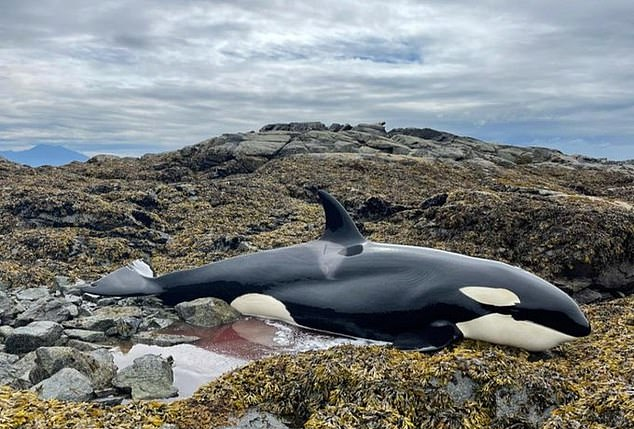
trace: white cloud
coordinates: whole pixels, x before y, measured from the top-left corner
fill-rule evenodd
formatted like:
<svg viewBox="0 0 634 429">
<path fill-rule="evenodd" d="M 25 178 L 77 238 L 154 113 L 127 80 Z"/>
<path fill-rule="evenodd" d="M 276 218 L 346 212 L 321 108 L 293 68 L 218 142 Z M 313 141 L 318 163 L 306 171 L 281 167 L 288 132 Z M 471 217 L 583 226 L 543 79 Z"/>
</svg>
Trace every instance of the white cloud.
<svg viewBox="0 0 634 429">
<path fill-rule="evenodd" d="M 80 151 L 133 153 L 174 149 L 220 133 L 256 129 L 268 122 L 307 120 L 359 122 L 386 120 L 389 126 L 427 126 L 509 143 L 555 142 L 566 151 L 634 157 L 634 131 L 630 119 L 634 104 L 634 69 L 632 17 L 634 6 L 624 1 L 556 3 L 542 1 L 528 2 L 390 1 L 261 2 L 257 1 L 55 1 L 3 1 L 0 10 L 0 146 L 8 149 L 42 141 L 60 142 Z"/>
</svg>

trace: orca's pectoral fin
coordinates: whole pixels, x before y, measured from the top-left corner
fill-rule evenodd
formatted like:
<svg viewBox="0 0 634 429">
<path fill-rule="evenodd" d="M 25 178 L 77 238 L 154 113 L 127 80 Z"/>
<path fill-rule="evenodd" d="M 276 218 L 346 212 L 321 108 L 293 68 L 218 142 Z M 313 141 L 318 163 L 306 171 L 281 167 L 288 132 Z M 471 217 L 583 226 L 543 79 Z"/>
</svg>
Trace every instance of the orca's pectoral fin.
<svg viewBox="0 0 634 429">
<path fill-rule="evenodd" d="M 393 341 L 393 345 L 400 349 L 412 349 L 427 352 L 437 351 L 462 338 L 462 334 L 455 324 L 442 320 L 436 321 L 425 327 L 421 331 L 413 332 L 405 332 L 398 335 Z"/>
</svg>

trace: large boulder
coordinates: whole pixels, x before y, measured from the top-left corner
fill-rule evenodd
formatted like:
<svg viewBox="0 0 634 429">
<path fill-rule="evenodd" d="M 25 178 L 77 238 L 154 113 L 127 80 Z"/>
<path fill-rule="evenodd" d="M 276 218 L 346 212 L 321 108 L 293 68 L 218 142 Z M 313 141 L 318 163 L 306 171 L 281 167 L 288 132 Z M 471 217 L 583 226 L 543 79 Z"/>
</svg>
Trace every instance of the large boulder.
<svg viewBox="0 0 634 429">
<path fill-rule="evenodd" d="M 31 388 L 43 399 L 55 399 L 69 401 L 84 401 L 89 400 L 93 396 L 94 390 L 90 379 L 79 371 L 73 368 L 64 368 Z"/>
<path fill-rule="evenodd" d="M 91 380 L 92 385 L 96 388 L 104 388 L 110 385 L 112 379 L 116 373 L 116 367 L 112 355 L 104 350 L 96 350 L 92 352 L 82 352 L 70 347 L 42 347 L 36 350 L 36 363 L 37 367 L 31 371 L 30 375 L 32 383 L 37 383 L 53 375 L 63 368 L 73 368 L 79 371 Z"/>
<path fill-rule="evenodd" d="M 192 325 L 206 327 L 214 327 L 230 323 L 240 318 L 240 313 L 225 302 L 219 299 L 211 297 L 206 297 L 190 301 L 180 303 L 175 306 L 176 311 L 181 318 L 187 323 Z"/>
<path fill-rule="evenodd" d="M 63 332 L 63 327 L 58 323 L 50 321 L 37 321 L 25 326 L 14 329 L 5 340 L 5 351 L 14 354 L 18 354 L 27 353 L 41 347 L 55 345 L 60 338 Z"/>
<path fill-rule="evenodd" d="M 78 315 L 78 307 L 64 299 L 58 298 L 43 297 L 29 303 L 25 311 L 18 315 L 16 322 L 17 325 L 25 325 L 33 321 L 39 321 L 46 320 L 60 323 Z"/>
<path fill-rule="evenodd" d="M 172 385 L 174 380 L 172 368 L 173 358 L 164 359 L 160 356 L 149 354 L 135 359 L 132 365 L 120 370 L 113 381 L 114 386 L 124 390 L 129 390 L 133 399 L 159 399 L 177 396 L 178 392 L 177 388 Z"/>
</svg>

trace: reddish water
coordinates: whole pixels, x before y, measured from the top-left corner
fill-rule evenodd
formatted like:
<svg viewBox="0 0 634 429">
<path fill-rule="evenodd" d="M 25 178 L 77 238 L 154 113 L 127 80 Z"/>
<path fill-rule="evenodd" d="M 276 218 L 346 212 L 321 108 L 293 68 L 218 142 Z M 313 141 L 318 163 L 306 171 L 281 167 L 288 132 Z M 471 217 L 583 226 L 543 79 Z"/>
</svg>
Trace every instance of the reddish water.
<svg viewBox="0 0 634 429">
<path fill-rule="evenodd" d="M 249 318 L 245 318 L 231 324 L 215 328 L 204 328 L 181 324 L 170 327 L 162 331 L 169 334 L 194 335 L 202 338 L 194 343 L 165 347 L 136 344 L 131 347 L 122 346 L 113 350 L 116 365 L 120 368 L 130 365 L 135 358 L 149 353 L 173 357 L 174 383 L 179 389 L 179 398 L 188 397 L 201 385 L 227 372 L 244 365 L 250 361 L 264 357 L 282 353 L 295 353 L 303 351 L 328 348 L 339 344 L 350 343 L 366 344 L 364 341 L 331 336 L 302 329 L 282 323 Z"/>
</svg>

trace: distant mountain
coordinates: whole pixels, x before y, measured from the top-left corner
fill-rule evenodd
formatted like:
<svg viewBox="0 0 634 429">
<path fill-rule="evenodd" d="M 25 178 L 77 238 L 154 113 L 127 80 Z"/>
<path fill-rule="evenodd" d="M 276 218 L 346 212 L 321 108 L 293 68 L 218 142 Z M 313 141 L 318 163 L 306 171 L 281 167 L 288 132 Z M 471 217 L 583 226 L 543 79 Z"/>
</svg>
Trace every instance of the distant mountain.
<svg viewBox="0 0 634 429">
<path fill-rule="evenodd" d="M 17 163 L 24 164 L 34 167 L 45 165 L 58 166 L 64 165 L 74 161 L 84 161 L 89 160 L 87 156 L 81 153 L 68 149 L 62 146 L 41 144 L 30 149 L 22 151 L 0 151 L 0 156 Z"/>
</svg>

